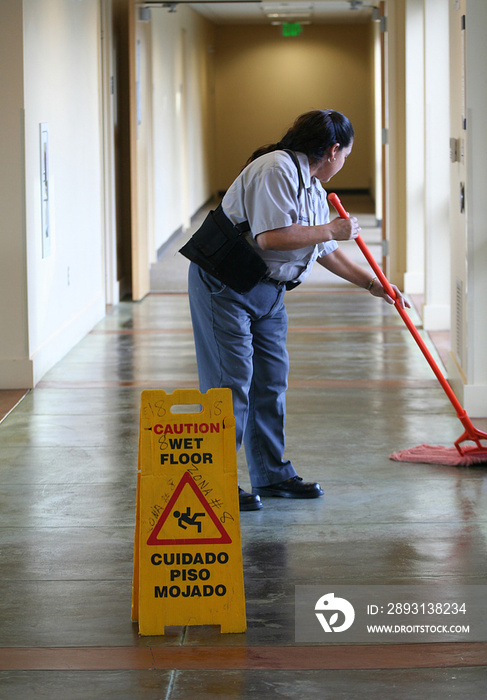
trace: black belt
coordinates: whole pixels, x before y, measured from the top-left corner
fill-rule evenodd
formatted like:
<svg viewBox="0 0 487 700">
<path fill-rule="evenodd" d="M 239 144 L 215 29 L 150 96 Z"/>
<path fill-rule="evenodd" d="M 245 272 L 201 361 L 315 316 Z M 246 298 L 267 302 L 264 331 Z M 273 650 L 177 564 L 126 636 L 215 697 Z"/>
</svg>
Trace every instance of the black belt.
<svg viewBox="0 0 487 700">
<path fill-rule="evenodd" d="M 298 281 L 287 281 L 287 282 L 276 280 L 272 278 L 268 277 L 267 277 L 262 281 L 266 281 L 275 284 L 277 287 L 282 288 L 284 287 L 288 291 L 293 289 L 302 283 Z"/>
</svg>

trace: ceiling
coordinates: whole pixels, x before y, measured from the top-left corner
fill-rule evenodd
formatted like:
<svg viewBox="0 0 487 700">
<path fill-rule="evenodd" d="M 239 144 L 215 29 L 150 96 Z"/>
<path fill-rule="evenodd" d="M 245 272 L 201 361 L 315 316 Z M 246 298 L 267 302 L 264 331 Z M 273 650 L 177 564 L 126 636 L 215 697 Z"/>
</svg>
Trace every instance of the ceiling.
<svg viewBox="0 0 487 700">
<path fill-rule="evenodd" d="M 370 21 L 372 14 L 372 8 L 378 4 L 378 0 L 284 0 L 280 1 L 254 0 L 217 0 L 212 2 L 207 0 L 197 0 L 193 2 L 186 0 L 180 0 L 164 2 L 160 0 L 147 0 L 141 4 L 148 6 L 155 6 L 164 7 L 169 11 L 177 11 L 178 4 L 186 4 L 215 24 L 223 25 L 234 24 L 277 24 L 288 23 L 314 24 L 337 23 L 366 23 Z"/>
</svg>

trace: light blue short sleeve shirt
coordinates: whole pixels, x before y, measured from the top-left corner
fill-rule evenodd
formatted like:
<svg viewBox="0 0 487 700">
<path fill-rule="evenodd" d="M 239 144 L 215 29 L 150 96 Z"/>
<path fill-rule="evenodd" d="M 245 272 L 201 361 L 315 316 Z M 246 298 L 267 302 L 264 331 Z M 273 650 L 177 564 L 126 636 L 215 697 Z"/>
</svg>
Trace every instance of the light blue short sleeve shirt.
<svg viewBox="0 0 487 700">
<path fill-rule="evenodd" d="M 236 224 L 248 220 L 253 238 L 265 231 L 288 226 L 294 223 L 309 226 L 329 223 L 329 209 L 326 197 L 326 193 L 319 180 L 310 176 L 308 159 L 303 153 L 297 153 L 304 185 L 298 197 L 299 183 L 298 171 L 291 157 L 285 151 L 275 151 L 259 157 L 244 169 L 229 188 L 222 201 L 223 211 Z M 336 241 L 331 241 L 290 251 L 261 250 L 254 242 L 256 249 L 267 264 L 270 277 L 283 282 L 290 281 L 302 282 L 309 274 L 312 266 L 318 257 L 331 253 L 338 247 Z"/>
</svg>

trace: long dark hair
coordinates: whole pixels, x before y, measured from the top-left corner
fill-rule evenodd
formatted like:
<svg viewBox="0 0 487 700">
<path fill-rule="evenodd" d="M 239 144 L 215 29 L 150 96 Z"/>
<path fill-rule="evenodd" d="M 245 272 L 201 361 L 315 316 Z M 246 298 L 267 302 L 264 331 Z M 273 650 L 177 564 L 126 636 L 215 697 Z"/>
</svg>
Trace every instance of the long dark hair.
<svg viewBox="0 0 487 700">
<path fill-rule="evenodd" d="M 251 155 L 247 163 L 251 162 L 260 156 L 273 151 L 283 149 L 288 149 L 301 152 L 307 155 L 311 163 L 314 164 L 322 160 L 329 148 L 336 143 L 340 143 L 340 149 L 349 146 L 354 137 L 354 131 L 351 123 L 347 117 L 339 112 L 332 110 L 314 110 L 300 115 L 278 143 L 266 145 L 259 148 Z"/>
</svg>

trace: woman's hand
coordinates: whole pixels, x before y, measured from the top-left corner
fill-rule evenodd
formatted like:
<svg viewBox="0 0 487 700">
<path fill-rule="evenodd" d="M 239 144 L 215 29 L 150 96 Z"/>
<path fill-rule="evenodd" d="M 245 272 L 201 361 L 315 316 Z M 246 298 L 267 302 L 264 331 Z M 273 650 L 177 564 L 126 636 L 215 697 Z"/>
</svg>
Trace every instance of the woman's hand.
<svg viewBox="0 0 487 700">
<path fill-rule="evenodd" d="M 383 298 L 387 303 L 391 304 L 395 304 L 397 298 L 399 308 L 411 308 L 411 306 L 399 290 L 396 285 L 390 284 L 396 295 L 396 299 L 392 299 L 387 293 L 385 289 L 382 286 L 379 280 L 376 277 L 373 282 L 372 286 L 369 291 L 374 296 Z"/>
<path fill-rule="evenodd" d="M 328 224 L 328 227 L 332 234 L 332 239 L 339 241 L 344 241 L 356 239 L 361 230 L 358 221 L 356 217 L 346 218 L 348 219 L 337 218 Z"/>
</svg>

